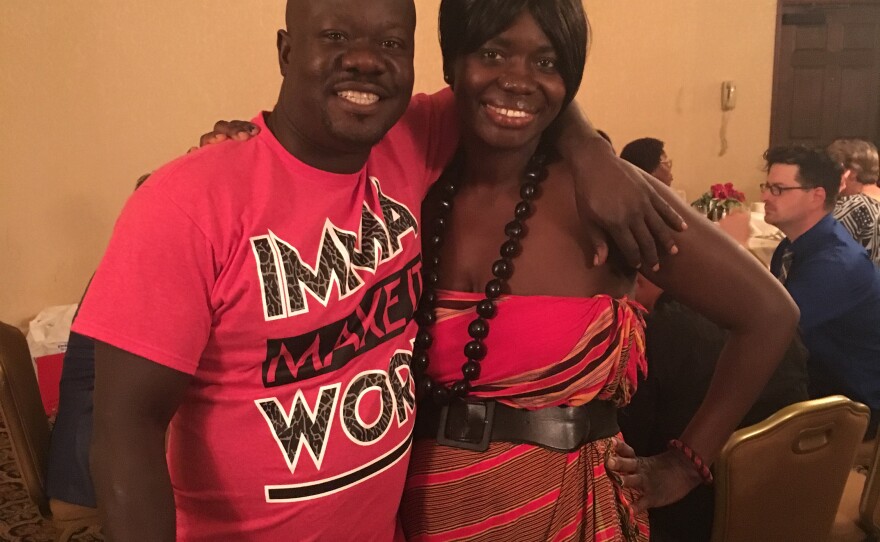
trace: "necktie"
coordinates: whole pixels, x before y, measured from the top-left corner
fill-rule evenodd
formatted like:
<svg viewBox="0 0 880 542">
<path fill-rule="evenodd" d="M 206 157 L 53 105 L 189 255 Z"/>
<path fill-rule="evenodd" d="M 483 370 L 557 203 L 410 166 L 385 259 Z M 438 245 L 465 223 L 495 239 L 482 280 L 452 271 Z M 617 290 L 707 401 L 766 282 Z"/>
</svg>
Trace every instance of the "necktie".
<svg viewBox="0 0 880 542">
<path fill-rule="evenodd" d="M 786 248 L 783 252 L 781 258 L 781 263 L 779 271 L 777 275 L 778 280 L 784 285 L 786 281 L 792 264 L 793 258 L 793 252 L 790 248 Z"/>
</svg>

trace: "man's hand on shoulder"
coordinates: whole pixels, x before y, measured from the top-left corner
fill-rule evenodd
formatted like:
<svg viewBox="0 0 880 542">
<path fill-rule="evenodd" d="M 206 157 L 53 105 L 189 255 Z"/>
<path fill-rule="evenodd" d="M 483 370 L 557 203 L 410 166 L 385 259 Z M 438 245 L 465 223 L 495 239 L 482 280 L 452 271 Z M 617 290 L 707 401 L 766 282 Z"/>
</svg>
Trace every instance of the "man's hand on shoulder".
<svg viewBox="0 0 880 542">
<path fill-rule="evenodd" d="M 223 142 L 228 140 L 245 141 L 250 139 L 260 133 L 260 127 L 250 122 L 241 120 L 234 120 L 230 121 L 220 120 L 215 123 L 213 130 L 202 135 L 200 138 L 198 147 L 191 147 L 190 152 L 204 146 Z"/>
<path fill-rule="evenodd" d="M 673 255 L 678 252 L 672 233 L 686 230 L 687 226 L 681 217 L 652 186 L 649 175 L 616 156 L 609 145 L 603 140 L 595 139 L 577 153 L 565 153 L 575 181 L 578 211 L 587 221 L 596 223 L 614 240 L 628 264 L 635 268 L 657 269 L 661 250 Z M 594 263 L 603 264 L 608 249 L 605 239 L 600 235 L 590 234 L 596 257 Z"/>
</svg>

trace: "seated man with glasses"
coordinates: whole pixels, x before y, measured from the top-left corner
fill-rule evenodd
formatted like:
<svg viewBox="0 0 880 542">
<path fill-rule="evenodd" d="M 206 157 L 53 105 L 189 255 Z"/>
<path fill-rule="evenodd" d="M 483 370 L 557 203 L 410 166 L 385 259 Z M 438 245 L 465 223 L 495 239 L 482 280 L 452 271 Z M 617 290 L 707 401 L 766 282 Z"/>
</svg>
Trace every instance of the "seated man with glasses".
<svg viewBox="0 0 880 542">
<path fill-rule="evenodd" d="M 840 167 L 823 152 L 799 147 L 777 147 L 766 152 L 767 182 L 761 185 L 762 199 L 765 204 L 765 220 L 780 229 L 786 236 L 773 255 L 771 270 L 782 282 L 799 307 L 801 333 L 810 355 L 808 363 L 811 397 L 842 394 L 868 405 L 874 414 L 869 429 L 869 437 L 875 433 L 880 409 L 880 276 L 865 250 L 832 215 L 840 184 Z"/>
</svg>

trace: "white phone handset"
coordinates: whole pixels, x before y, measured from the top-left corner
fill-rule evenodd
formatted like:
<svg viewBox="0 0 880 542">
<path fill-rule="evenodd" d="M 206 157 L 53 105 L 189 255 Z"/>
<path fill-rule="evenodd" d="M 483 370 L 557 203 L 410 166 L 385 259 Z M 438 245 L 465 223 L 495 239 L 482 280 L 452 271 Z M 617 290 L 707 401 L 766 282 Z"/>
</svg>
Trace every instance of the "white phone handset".
<svg viewBox="0 0 880 542">
<path fill-rule="evenodd" d="M 737 95 L 736 90 L 736 84 L 732 81 L 723 81 L 721 89 L 721 105 L 722 111 L 728 111 L 733 110 L 736 106 L 736 99 Z"/>
</svg>

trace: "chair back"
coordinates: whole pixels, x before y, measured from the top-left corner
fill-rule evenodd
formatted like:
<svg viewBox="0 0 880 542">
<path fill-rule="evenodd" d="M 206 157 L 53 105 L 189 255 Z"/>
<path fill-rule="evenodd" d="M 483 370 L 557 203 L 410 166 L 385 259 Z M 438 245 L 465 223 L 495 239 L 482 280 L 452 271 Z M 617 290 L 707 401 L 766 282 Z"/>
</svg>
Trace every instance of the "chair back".
<svg viewBox="0 0 880 542">
<path fill-rule="evenodd" d="M 764 540 L 802 542 L 823 542 L 827 540 L 856 450 L 865 432 L 870 409 L 843 396 L 832 396 L 789 405 L 762 422 L 736 431 L 724 447 L 715 465 L 715 512 L 711 542 L 734 542 Z"/>
<path fill-rule="evenodd" d="M 860 526 L 869 533 L 875 536 L 880 536 L 880 473 L 877 472 L 880 467 L 878 460 L 880 457 L 880 438 L 877 438 L 873 461 L 869 471 L 867 473 L 863 491 L 861 497 L 859 507 L 858 521 Z"/>
<path fill-rule="evenodd" d="M 49 510 L 47 499 L 44 489 L 50 433 L 47 419 L 41 399 L 36 376 L 31 358 L 25 338 L 17 328 L 0 322 L 0 408 L 8 430 L 13 452 L 21 473 L 22 481 L 26 487 L 30 497 L 44 516 L 48 516 Z"/>
</svg>

